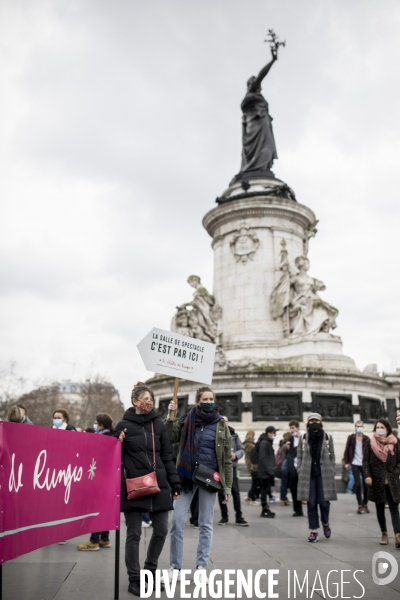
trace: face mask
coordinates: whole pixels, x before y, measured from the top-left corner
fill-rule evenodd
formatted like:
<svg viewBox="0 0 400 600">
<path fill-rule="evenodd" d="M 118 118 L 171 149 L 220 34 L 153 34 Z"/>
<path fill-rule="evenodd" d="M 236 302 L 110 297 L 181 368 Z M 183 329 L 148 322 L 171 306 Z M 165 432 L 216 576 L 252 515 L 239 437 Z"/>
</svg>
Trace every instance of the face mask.
<svg viewBox="0 0 400 600">
<path fill-rule="evenodd" d="M 213 411 L 215 407 L 215 402 L 209 403 L 204 403 L 200 402 L 199 407 L 200 405 L 200 409 L 204 412 L 209 413 Z"/>
<path fill-rule="evenodd" d="M 274 436 L 271 436 L 271 438 L 273 441 L 276 437 L 276 435 L 272 435 Z"/>
<path fill-rule="evenodd" d="M 149 400 L 143 400 L 139 402 L 138 406 L 142 414 L 147 415 L 153 408 L 153 402 Z"/>
<path fill-rule="evenodd" d="M 385 429 L 376 429 L 376 432 L 378 435 L 383 437 L 387 435 L 387 433 Z"/>
<path fill-rule="evenodd" d="M 362 433 L 363 431 L 363 427 L 357 427 L 356 430 L 357 433 Z"/>
<path fill-rule="evenodd" d="M 63 421 L 62 419 L 53 419 L 53 427 L 54 425 L 57 429 L 58 428 L 62 425 Z"/>
<path fill-rule="evenodd" d="M 97 433 L 99 430 L 99 428 L 98 424 L 93 424 L 94 431 Z"/>
<path fill-rule="evenodd" d="M 316 432 L 320 430 L 321 428 L 321 423 L 312 423 L 309 425 L 309 429 L 314 432 Z"/>
</svg>

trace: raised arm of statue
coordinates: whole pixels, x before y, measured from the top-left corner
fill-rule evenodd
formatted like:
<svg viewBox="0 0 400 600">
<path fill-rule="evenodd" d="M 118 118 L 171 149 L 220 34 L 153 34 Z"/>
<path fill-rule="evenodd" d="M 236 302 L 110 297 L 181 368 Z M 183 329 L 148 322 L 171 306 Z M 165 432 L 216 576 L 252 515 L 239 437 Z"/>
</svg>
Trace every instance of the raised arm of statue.
<svg viewBox="0 0 400 600">
<path fill-rule="evenodd" d="M 261 83 L 268 73 L 273 64 L 277 59 L 277 54 L 276 50 L 271 50 L 272 56 L 272 60 L 265 66 L 262 68 L 258 75 L 254 80 L 252 83 L 250 92 L 251 91 L 257 91 L 260 89 Z"/>
</svg>

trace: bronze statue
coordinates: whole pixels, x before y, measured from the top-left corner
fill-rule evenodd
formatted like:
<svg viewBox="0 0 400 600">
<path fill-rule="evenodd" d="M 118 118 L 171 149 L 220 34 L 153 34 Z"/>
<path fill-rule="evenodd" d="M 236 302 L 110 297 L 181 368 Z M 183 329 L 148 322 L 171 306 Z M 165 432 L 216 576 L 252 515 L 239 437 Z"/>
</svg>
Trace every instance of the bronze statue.
<svg viewBox="0 0 400 600">
<path fill-rule="evenodd" d="M 232 182 L 252 177 L 275 177 L 271 170 L 274 161 L 277 157 L 277 151 L 272 126 L 272 118 L 269 113 L 267 102 L 261 93 L 261 84 L 278 57 L 278 48 L 286 42 L 279 42 L 273 30 L 269 30 L 270 39 L 264 40 L 270 43 L 271 47 L 272 60 L 260 71 L 257 77 L 251 76 L 247 83 L 247 92 L 241 104 L 243 114 L 242 121 L 242 154 L 241 169 Z"/>
</svg>

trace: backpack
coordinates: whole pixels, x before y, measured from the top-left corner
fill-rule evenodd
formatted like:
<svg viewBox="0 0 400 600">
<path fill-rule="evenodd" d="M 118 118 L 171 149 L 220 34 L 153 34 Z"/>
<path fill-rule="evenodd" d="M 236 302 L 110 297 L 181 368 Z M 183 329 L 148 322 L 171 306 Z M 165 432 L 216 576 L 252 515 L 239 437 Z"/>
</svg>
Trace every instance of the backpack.
<svg viewBox="0 0 400 600">
<path fill-rule="evenodd" d="M 282 450 L 282 445 L 278 450 L 276 455 L 275 458 L 275 463 L 276 467 L 280 467 L 283 463 Z"/>
<path fill-rule="evenodd" d="M 252 449 L 249 456 L 250 460 L 253 465 L 258 465 L 259 463 L 259 442 L 258 440 Z"/>
</svg>

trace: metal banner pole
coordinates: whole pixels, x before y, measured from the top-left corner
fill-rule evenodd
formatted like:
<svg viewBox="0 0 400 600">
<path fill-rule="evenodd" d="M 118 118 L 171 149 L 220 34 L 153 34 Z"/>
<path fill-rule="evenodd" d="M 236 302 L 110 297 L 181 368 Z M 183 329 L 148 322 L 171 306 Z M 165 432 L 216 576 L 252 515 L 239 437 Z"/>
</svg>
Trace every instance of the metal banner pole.
<svg viewBox="0 0 400 600">
<path fill-rule="evenodd" d="M 120 551 L 120 530 L 118 529 L 115 533 L 115 577 L 114 596 L 114 600 L 118 600 L 119 598 L 119 573 Z M 1 600 L 1 596 L 0 599 Z"/>
</svg>

